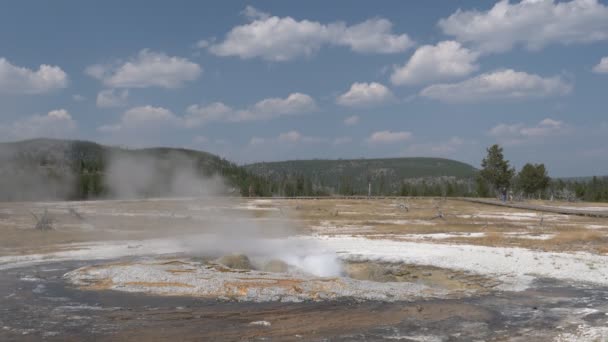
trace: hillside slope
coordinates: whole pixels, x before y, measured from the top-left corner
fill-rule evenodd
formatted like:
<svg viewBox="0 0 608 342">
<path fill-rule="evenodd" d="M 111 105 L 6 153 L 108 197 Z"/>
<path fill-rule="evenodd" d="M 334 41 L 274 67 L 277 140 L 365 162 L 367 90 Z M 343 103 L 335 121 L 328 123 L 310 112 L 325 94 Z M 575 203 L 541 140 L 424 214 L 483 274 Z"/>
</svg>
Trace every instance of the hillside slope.
<svg viewBox="0 0 608 342">
<path fill-rule="evenodd" d="M 189 189 L 187 184 L 181 186 L 178 194 L 174 191 L 176 187 L 175 179 L 180 178 L 184 180 L 203 180 L 219 175 L 226 183 L 228 191 L 246 193 L 250 183 L 259 182 L 258 177 L 250 174 L 245 169 L 215 155 L 201 151 L 173 148 L 126 149 L 106 146 L 86 141 L 47 139 L 35 139 L 17 142 L 0 143 L 0 200 L 86 199 L 91 198 L 118 198 L 124 187 L 130 187 L 126 197 L 146 197 L 182 194 L 183 190 L 190 190 L 183 195 L 197 195 L 202 189 Z M 109 183 L 116 185 L 113 189 Z"/>
<path fill-rule="evenodd" d="M 314 186 L 322 188 L 329 192 L 350 193 L 367 193 L 368 180 L 371 180 L 374 193 L 388 193 L 397 191 L 403 182 L 414 183 L 423 181 L 429 183 L 440 180 L 463 180 L 473 178 L 476 171 L 474 167 L 468 164 L 452 160 L 439 158 L 385 158 L 380 159 L 326 160 L 298 160 L 275 162 L 254 163 L 244 166 L 247 170 L 257 175 L 269 177 L 274 181 L 280 181 L 287 178 L 302 177 L 311 181 Z"/>
</svg>

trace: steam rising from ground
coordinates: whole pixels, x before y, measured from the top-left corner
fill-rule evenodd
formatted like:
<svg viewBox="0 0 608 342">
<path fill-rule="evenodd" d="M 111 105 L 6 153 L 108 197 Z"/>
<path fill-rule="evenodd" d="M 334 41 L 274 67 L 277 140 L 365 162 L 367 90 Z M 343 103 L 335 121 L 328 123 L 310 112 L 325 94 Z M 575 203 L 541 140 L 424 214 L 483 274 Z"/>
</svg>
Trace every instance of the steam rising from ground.
<svg viewBox="0 0 608 342">
<path fill-rule="evenodd" d="M 324 248 L 316 241 L 303 241 L 287 237 L 281 238 L 267 238 L 258 228 L 248 232 L 248 226 L 256 226 L 253 222 L 248 225 L 238 225 L 244 234 L 234 235 L 219 231 L 214 234 L 194 236 L 183 240 L 182 243 L 187 251 L 194 255 L 210 255 L 217 256 L 231 254 L 244 254 L 251 258 L 254 265 L 260 266 L 265 262 L 276 259 L 280 260 L 300 270 L 313 275 L 324 277 L 339 276 L 342 272 L 342 267 L 334 252 Z M 290 230 L 286 226 L 285 231 Z"/>
<path fill-rule="evenodd" d="M 203 197 L 220 195 L 226 193 L 226 187 L 223 181 L 219 176 L 202 174 L 195 160 L 183 154 L 171 152 L 161 157 L 157 157 L 147 154 L 135 155 L 116 152 L 109 155 L 104 180 L 112 198 L 119 198 L 172 197 Z"/>
<path fill-rule="evenodd" d="M 193 221 L 174 220 L 166 221 L 167 244 L 175 243 L 176 238 L 187 252 L 194 255 L 217 256 L 239 253 L 246 255 L 255 260 L 279 259 L 306 272 L 320 276 L 331 276 L 340 274 L 340 265 L 332 252 L 325 251 L 313 242 L 302 243 L 288 237 L 297 235 L 293 220 L 289 220 L 289 211 L 264 210 L 263 218 L 256 217 L 261 211 L 243 210 L 241 199 L 233 196 L 228 183 L 218 175 L 204 172 L 213 168 L 210 160 L 197 158 L 186 151 L 178 152 L 163 149 L 145 150 L 134 150 L 110 149 L 110 153 L 104 155 L 105 167 L 102 171 L 104 184 L 107 191 L 104 196 L 111 199 L 137 199 L 171 197 L 185 197 L 204 198 L 232 209 L 227 211 L 205 211 L 205 219 L 200 221 L 201 233 L 193 236 L 191 229 Z M 64 200 L 69 197 L 78 182 L 74 171 L 79 165 L 72 165 L 70 156 L 75 153 L 71 142 L 41 139 L 29 142 L 22 142 L 20 146 L 7 144 L 0 147 L 0 201 L 7 200 Z M 120 230 L 119 226 L 112 229 Z"/>
<path fill-rule="evenodd" d="M 40 140 L 36 141 L 26 141 L 19 144 L 7 143 L 0 145 L 0 201 L 56 200 L 69 198 L 72 192 L 76 178 L 71 169 L 65 162 L 66 152 L 69 148 L 69 143 L 55 140 Z"/>
<path fill-rule="evenodd" d="M 308 273 L 319 276 L 338 276 L 341 272 L 341 266 L 333 252 L 325 251 L 314 241 L 303 242 L 288 238 L 297 233 L 287 215 L 288 210 L 279 212 L 270 210 L 265 213 L 269 216 L 259 221 L 251 210 L 230 210 L 229 214 L 221 213 L 207 212 L 204 224 L 204 235 L 191 235 L 180 238 L 180 242 L 189 254 L 205 256 L 220 256 L 230 254 L 245 254 L 255 262 L 262 262 L 274 259 L 279 259 Z M 237 208 L 241 203 L 239 198 L 226 196 L 229 192 L 226 182 L 219 176 L 202 174 L 195 161 L 187 156 L 179 153 L 170 153 L 160 158 L 147 155 L 135 156 L 117 153 L 110 156 L 106 174 L 106 184 L 113 196 L 119 198 L 164 197 L 211 197 L 225 206 Z M 168 231 L 179 233 L 179 227 L 167 227 Z"/>
</svg>

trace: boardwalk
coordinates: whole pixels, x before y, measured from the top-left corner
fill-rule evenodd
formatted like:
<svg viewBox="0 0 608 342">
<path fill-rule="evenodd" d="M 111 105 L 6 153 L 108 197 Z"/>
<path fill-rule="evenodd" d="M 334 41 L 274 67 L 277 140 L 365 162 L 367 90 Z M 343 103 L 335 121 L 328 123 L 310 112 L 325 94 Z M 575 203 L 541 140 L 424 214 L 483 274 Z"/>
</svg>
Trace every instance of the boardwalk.
<svg viewBox="0 0 608 342">
<path fill-rule="evenodd" d="M 603 218 L 608 218 L 608 208 L 604 211 L 594 211 L 581 209 L 563 208 L 556 206 L 534 205 L 534 204 L 510 202 L 503 202 L 491 199 L 471 198 L 459 198 L 459 200 L 482 204 L 529 210 L 561 214 Z"/>
</svg>

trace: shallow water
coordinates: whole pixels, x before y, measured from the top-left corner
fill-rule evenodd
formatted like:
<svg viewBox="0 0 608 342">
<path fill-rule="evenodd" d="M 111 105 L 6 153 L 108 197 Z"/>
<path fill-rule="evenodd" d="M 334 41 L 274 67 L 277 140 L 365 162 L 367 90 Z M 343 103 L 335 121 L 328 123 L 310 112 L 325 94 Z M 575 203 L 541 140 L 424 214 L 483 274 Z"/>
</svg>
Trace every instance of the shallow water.
<svg viewBox="0 0 608 342">
<path fill-rule="evenodd" d="M 332 340 L 343 341 L 362 340 L 440 341 L 499 340 L 552 340 L 560 333 L 575 332 L 579 326 L 599 327 L 606 326 L 608 321 L 608 288 L 576 283 L 558 282 L 546 279 L 536 281 L 533 288 L 524 292 L 503 292 L 471 298 L 388 303 L 343 301 L 294 303 L 241 303 L 178 297 L 164 297 L 108 291 L 81 291 L 66 284 L 61 276 L 68 271 L 93 263 L 89 261 L 72 261 L 45 264 L 3 271 L 0 280 L 0 341 L 20 340 L 171 340 Z M 270 326 L 249 324 L 257 321 L 268 321 Z"/>
</svg>

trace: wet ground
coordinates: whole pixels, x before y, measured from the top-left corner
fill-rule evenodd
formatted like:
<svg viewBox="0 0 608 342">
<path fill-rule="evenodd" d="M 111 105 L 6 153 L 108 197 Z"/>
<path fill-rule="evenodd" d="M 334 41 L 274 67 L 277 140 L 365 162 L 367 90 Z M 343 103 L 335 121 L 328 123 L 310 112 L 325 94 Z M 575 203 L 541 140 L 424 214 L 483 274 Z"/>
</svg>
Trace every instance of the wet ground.
<svg viewBox="0 0 608 342">
<path fill-rule="evenodd" d="M 83 291 L 66 284 L 62 274 L 82 266 L 91 265 L 91 261 L 69 261 L 4 270 L 0 279 L 0 341 L 74 340 L 118 340 L 125 341 L 146 340 L 207 341 L 211 340 L 342 341 L 370 340 L 433 341 L 507 340 L 522 341 L 576 340 L 590 336 L 589 340 L 608 341 L 608 313 L 608 288 L 545 279 L 536 281 L 533 288 L 523 292 L 501 292 L 469 298 L 386 303 L 369 301 L 364 302 L 340 301 L 292 303 L 239 303 L 181 297 L 162 297 L 113 291 Z"/>
</svg>

